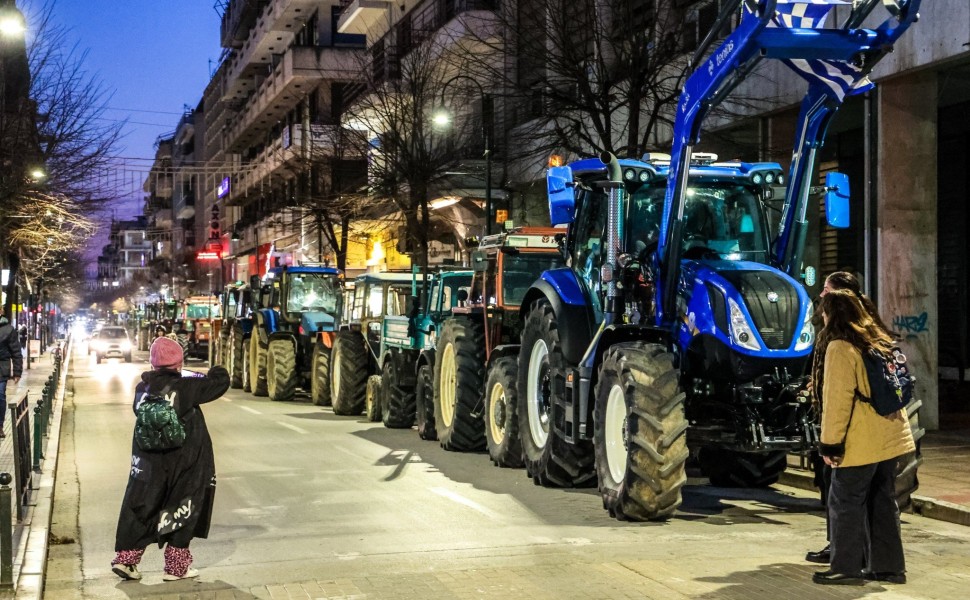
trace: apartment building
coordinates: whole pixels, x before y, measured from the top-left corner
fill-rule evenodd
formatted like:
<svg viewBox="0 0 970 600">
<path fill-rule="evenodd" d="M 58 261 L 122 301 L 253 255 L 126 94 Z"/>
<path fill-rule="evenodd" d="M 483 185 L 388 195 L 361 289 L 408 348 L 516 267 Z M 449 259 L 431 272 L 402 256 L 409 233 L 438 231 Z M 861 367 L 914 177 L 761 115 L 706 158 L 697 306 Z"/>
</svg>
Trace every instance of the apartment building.
<svg viewBox="0 0 970 600">
<path fill-rule="evenodd" d="M 202 105 L 205 116 L 206 137 L 205 156 L 210 178 L 204 194 L 206 209 L 221 231 L 224 280 L 244 280 L 273 266 L 303 262 L 336 262 L 336 250 L 328 236 L 330 232 L 313 208 L 328 199 L 366 184 L 366 158 L 349 152 L 343 136 L 353 135 L 339 125 L 346 89 L 356 78 L 364 45 L 363 36 L 338 33 L 336 26 L 341 3 L 311 0 L 232 0 L 223 3 L 221 36 L 225 56 L 205 92 Z M 351 235 L 347 266 L 362 262 L 366 240 Z"/>
<path fill-rule="evenodd" d="M 97 260 L 97 284 L 98 288 L 109 287 L 124 287 L 135 281 L 144 281 L 149 274 L 149 263 L 153 257 L 152 244 L 148 236 L 148 217 L 140 216 L 129 220 L 112 221 L 109 236 L 109 244 L 103 247 L 102 253 Z"/>
</svg>

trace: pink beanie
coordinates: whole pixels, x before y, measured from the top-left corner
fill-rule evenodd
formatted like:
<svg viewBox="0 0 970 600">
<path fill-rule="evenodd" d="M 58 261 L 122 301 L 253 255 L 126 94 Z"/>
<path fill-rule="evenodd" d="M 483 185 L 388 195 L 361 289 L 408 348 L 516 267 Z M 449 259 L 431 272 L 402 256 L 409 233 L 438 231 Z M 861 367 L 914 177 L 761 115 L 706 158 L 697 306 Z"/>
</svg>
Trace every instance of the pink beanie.
<svg viewBox="0 0 970 600">
<path fill-rule="evenodd" d="M 155 369 L 168 368 L 172 369 L 177 368 L 183 363 L 183 352 L 179 343 L 167 337 L 158 337 L 152 344 L 150 348 L 150 363 Z"/>
</svg>

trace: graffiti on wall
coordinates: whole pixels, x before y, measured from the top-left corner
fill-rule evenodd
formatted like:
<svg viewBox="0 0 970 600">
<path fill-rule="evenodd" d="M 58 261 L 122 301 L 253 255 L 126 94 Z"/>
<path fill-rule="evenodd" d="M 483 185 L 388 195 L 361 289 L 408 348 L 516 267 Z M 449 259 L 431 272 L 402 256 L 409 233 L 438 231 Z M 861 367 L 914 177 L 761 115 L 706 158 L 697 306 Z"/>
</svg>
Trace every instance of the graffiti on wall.
<svg viewBox="0 0 970 600">
<path fill-rule="evenodd" d="M 918 315 L 898 315 L 893 318 L 892 325 L 893 329 L 897 332 L 908 336 L 930 331 L 927 326 L 928 319 L 928 315 L 925 311 Z"/>
</svg>

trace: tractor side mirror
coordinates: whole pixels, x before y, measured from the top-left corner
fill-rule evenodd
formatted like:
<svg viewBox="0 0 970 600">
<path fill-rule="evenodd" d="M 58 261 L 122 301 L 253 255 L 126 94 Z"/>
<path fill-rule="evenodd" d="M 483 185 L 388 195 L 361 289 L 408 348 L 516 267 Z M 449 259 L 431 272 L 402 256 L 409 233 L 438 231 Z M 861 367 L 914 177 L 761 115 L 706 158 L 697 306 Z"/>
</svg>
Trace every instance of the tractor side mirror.
<svg viewBox="0 0 970 600">
<path fill-rule="evenodd" d="M 547 192 L 550 214 L 550 218 L 552 226 L 571 223 L 574 219 L 575 205 L 575 198 L 573 188 L 573 177 L 571 169 L 568 165 L 558 167 L 551 167 L 547 172 Z"/>
<path fill-rule="evenodd" d="M 487 255 L 484 251 L 476 250 L 471 253 L 471 266 L 473 271 L 478 272 L 483 272 L 487 271 L 488 265 L 488 259 Z"/>
<path fill-rule="evenodd" d="M 849 203 L 850 189 L 848 176 L 842 173 L 831 172 L 826 174 L 825 181 L 825 197 L 826 219 L 829 226 L 835 228 L 848 228 L 850 224 L 850 207 Z"/>
</svg>

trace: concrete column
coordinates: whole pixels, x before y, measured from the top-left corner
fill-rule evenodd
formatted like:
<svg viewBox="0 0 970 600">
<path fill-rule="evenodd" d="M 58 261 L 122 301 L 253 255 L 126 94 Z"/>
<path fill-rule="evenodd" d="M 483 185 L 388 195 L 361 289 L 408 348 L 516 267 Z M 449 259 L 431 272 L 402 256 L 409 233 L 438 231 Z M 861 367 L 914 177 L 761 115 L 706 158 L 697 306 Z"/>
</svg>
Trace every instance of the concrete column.
<svg viewBox="0 0 970 600">
<path fill-rule="evenodd" d="M 938 370 L 937 238 L 937 76 L 925 71 L 879 84 L 876 202 L 876 242 L 877 260 L 876 285 L 880 314 L 904 339 L 901 345 L 917 378 L 917 397 L 922 398 L 921 424 L 928 429 L 939 429 Z"/>
</svg>

